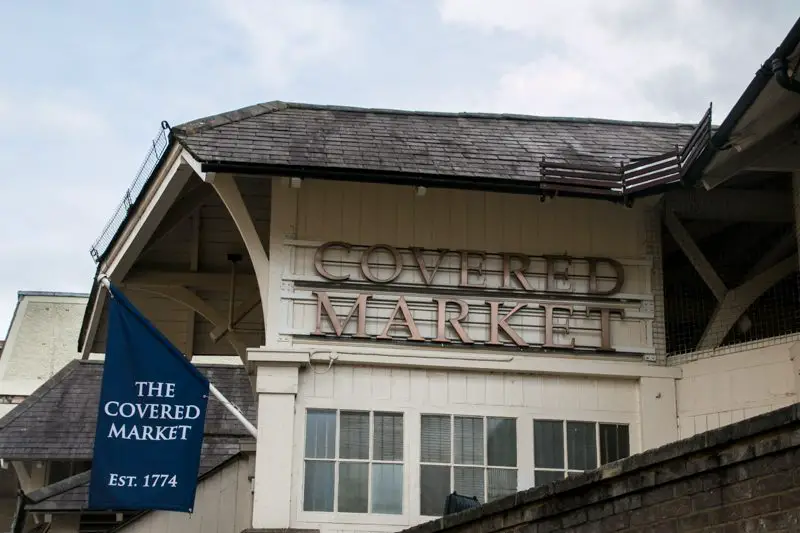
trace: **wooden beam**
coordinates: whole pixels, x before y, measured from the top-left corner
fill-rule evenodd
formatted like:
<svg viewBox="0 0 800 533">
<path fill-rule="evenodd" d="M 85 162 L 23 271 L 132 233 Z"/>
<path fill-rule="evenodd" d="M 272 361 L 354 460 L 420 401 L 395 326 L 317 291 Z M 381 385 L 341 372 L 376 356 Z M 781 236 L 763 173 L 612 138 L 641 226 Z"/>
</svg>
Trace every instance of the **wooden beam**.
<svg viewBox="0 0 800 533">
<path fill-rule="evenodd" d="M 193 188 L 171 206 L 154 232 L 141 255 L 145 254 L 155 246 L 159 241 L 170 233 L 182 222 L 188 218 L 202 206 L 214 193 L 214 189 L 205 182 L 200 181 L 198 185 Z"/>
<path fill-rule="evenodd" d="M 711 167 L 702 179 L 704 185 L 708 190 L 716 187 L 743 171 L 762 165 L 771 156 L 777 153 L 784 147 L 797 140 L 797 127 L 792 121 L 780 127 L 754 144 L 737 153 L 735 146 L 729 150 L 733 153 L 719 165 Z"/>
<path fill-rule="evenodd" d="M 32 477 L 25 465 L 22 461 L 12 461 L 12 465 L 14 469 L 21 488 L 26 494 L 37 489 L 32 480 Z"/>
<path fill-rule="evenodd" d="M 674 212 L 667 210 L 665 213 L 665 224 L 670 233 L 699 274 L 712 291 L 717 300 L 722 300 L 727 292 L 727 288 L 710 263 L 694 241 L 691 236 L 685 228 L 680 222 Z"/>
<path fill-rule="evenodd" d="M 254 292 L 249 298 L 241 303 L 235 310 L 230 324 L 217 326 L 217 327 L 209 333 L 210 337 L 214 342 L 218 342 L 223 337 L 230 331 L 235 331 L 235 326 L 260 303 L 261 300 L 259 292 Z"/>
<path fill-rule="evenodd" d="M 202 316 L 214 326 L 224 325 L 227 321 L 225 317 L 214 309 L 211 305 L 206 302 L 195 293 L 185 287 L 177 286 L 162 286 L 160 287 L 143 287 L 138 289 L 163 296 L 183 305 L 193 310 Z M 245 365 L 247 362 L 247 347 L 238 337 L 235 333 L 229 333 L 226 338 Z"/>
<path fill-rule="evenodd" d="M 189 270 L 193 273 L 197 273 L 199 266 L 199 255 L 201 222 L 201 215 L 199 207 L 191 214 L 191 222 L 192 226 L 190 248 L 190 261 Z M 196 312 L 191 308 L 187 313 L 186 347 L 185 354 L 188 360 L 192 360 L 194 349 L 194 343 Z"/>
<path fill-rule="evenodd" d="M 206 174 L 204 180 L 211 183 L 230 214 L 239 232 L 247 251 L 258 281 L 257 289 L 261 297 L 262 313 L 264 318 L 265 330 L 268 317 L 268 298 L 270 262 L 264 245 L 234 177 L 230 174 Z"/>
<path fill-rule="evenodd" d="M 788 275 L 797 270 L 798 266 L 798 257 L 796 253 L 790 257 L 783 260 L 757 275 L 735 289 L 728 291 L 715 310 L 697 346 L 698 350 L 712 349 L 718 347 L 738 320 L 756 299 L 773 286 Z"/>
<path fill-rule="evenodd" d="M 764 222 L 793 222 L 793 217 L 792 195 L 786 193 L 767 191 L 750 191 L 731 189 L 716 189 L 712 191 L 695 189 L 672 191 L 666 194 L 664 200 L 665 209 L 673 211 L 676 215 L 683 219 Z"/>
<path fill-rule="evenodd" d="M 138 286 L 142 287 L 149 286 L 165 286 L 190 287 L 211 290 L 227 290 L 230 286 L 230 273 L 187 272 L 147 271 L 142 271 L 132 272 L 124 279 L 124 285 L 132 287 Z M 237 286 L 241 285 L 246 289 L 251 289 L 257 286 L 255 274 L 241 273 L 236 273 Z"/>
<path fill-rule="evenodd" d="M 770 250 L 762 256 L 756 264 L 749 270 L 744 279 L 750 279 L 767 269 L 784 257 L 797 247 L 797 239 L 793 225 Z"/>
</svg>

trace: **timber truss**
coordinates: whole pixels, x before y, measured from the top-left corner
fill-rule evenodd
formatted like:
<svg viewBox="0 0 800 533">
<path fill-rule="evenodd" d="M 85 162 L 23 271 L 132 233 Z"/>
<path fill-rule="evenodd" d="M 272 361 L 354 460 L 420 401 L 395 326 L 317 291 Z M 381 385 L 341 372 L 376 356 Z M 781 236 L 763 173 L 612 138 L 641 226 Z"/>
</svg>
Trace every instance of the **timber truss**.
<svg viewBox="0 0 800 533">
<path fill-rule="evenodd" d="M 721 188 L 712 191 L 684 190 L 667 193 L 662 200 L 664 225 L 674 243 L 713 296 L 713 311 L 698 310 L 698 290 L 691 294 L 691 272 L 686 272 L 680 261 L 670 260 L 669 255 L 677 251 L 666 242 L 663 249 L 668 332 L 683 332 L 704 324 L 701 333 L 699 329 L 677 349 L 674 341 L 668 351 L 712 350 L 725 344 L 734 327 L 746 331 L 759 321 L 772 320 L 794 321 L 797 313 L 787 309 L 751 316 L 753 304 L 798 269 L 797 243 L 791 194 L 784 190 L 749 190 Z M 775 325 L 773 336 L 788 333 Z M 770 324 L 760 324 L 761 331 L 770 330 Z M 783 184 L 790 185 L 788 177 L 782 176 Z"/>
</svg>

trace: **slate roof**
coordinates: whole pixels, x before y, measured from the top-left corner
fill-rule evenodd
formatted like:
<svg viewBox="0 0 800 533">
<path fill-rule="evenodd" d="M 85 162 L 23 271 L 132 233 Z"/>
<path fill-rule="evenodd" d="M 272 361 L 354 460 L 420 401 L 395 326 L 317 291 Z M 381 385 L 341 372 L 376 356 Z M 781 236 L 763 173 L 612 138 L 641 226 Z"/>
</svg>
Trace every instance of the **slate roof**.
<svg viewBox="0 0 800 533">
<path fill-rule="evenodd" d="M 539 163 L 544 158 L 551 162 L 618 166 L 622 162 L 671 150 L 687 141 L 696 125 L 617 121 L 597 119 L 537 117 L 524 115 L 420 112 L 314 105 L 273 101 L 189 122 L 172 128 L 173 135 L 199 162 L 245 169 L 319 169 L 468 178 L 493 182 L 536 183 L 540 177 Z"/>
<path fill-rule="evenodd" d="M 91 460 L 103 364 L 97 361 L 73 360 L 0 420 L 0 458 L 7 460 Z M 238 452 L 240 440 L 251 437 L 237 420 L 214 398 L 209 397 L 200 470 L 208 470 Z M 256 421 L 256 405 L 245 367 L 213 365 L 197 365 L 198 369 L 210 379 L 227 398 L 240 407 L 250 421 Z"/>
<path fill-rule="evenodd" d="M 21 459 L 32 460 L 91 460 L 103 364 L 98 361 L 75 360 L 71 362 L 0 420 L 0 457 L 7 460 Z M 233 458 L 240 452 L 240 440 L 252 438 L 235 418 L 212 395 L 209 399 L 199 473 L 201 477 Z M 241 409 L 249 420 L 255 422 L 257 408 L 246 371 L 243 367 L 214 365 L 196 365 L 198 369 L 212 381 L 224 395 Z M 86 482 L 37 503 L 28 506 L 28 510 L 49 511 L 57 510 L 64 511 L 85 509 L 88 499 L 88 477 Z"/>
</svg>

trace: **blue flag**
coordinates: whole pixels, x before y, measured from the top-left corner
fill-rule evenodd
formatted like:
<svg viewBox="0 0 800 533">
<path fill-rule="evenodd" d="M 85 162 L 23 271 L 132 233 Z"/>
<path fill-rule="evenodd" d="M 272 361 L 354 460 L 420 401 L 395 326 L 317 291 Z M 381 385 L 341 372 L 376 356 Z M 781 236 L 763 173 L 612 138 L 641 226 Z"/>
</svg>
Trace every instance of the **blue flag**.
<svg viewBox="0 0 800 533">
<path fill-rule="evenodd" d="M 192 512 L 195 497 L 209 390 L 209 382 L 131 303 L 120 291 L 111 286 L 107 343 L 94 446 L 89 493 L 89 510 L 163 510 Z"/>
</svg>

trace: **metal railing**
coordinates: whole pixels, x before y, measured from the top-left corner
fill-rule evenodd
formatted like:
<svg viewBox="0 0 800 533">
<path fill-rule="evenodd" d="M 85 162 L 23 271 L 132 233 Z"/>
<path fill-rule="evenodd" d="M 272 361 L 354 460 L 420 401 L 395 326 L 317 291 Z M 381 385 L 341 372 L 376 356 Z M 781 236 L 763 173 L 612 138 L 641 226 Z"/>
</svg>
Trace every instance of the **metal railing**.
<svg viewBox="0 0 800 533">
<path fill-rule="evenodd" d="M 565 192 L 624 199 L 654 191 L 655 188 L 679 182 L 704 149 L 709 145 L 712 131 L 711 120 L 711 107 L 709 107 L 683 148 L 676 146 L 674 150 L 660 154 L 620 163 L 619 166 L 606 166 L 553 162 L 543 159 L 540 163 L 541 181 L 540 188 L 546 193 L 554 194 Z"/>
<path fill-rule="evenodd" d="M 125 221 L 130 210 L 137 200 L 145 185 L 167 148 L 169 141 L 170 126 L 166 121 L 162 121 L 160 131 L 154 139 L 132 183 L 126 191 L 121 201 L 99 236 L 94 242 L 90 250 L 93 260 L 97 263 L 106 252 L 116 234 Z"/>
</svg>

